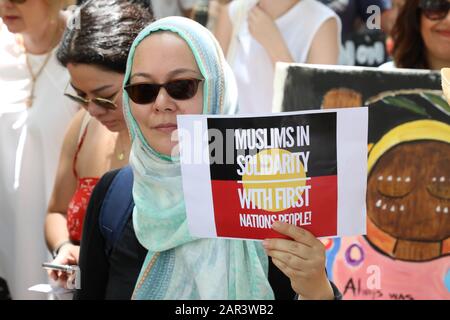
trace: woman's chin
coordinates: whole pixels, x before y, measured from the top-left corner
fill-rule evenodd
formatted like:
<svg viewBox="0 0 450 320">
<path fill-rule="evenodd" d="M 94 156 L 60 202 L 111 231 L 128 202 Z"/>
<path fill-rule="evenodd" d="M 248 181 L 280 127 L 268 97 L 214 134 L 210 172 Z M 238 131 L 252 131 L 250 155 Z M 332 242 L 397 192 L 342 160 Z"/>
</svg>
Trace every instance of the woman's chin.
<svg viewBox="0 0 450 320">
<path fill-rule="evenodd" d="M 10 33 L 16 34 L 21 33 L 22 33 L 26 30 L 25 29 L 21 24 L 14 22 L 12 23 L 5 23 L 6 27 Z"/>
<path fill-rule="evenodd" d="M 168 142 L 168 143 L 155 146 L 150 145 L 155 151 L 162 155 L 170 157 L 179 157 L 179 152 L 178 143 Z"/>
<path fill-rule="evenodd" d="M 111 121 L 109 122 L 102 122 L 102 123 L 109 131 L 114 132 L 120 132 L 126 129 L 127 129 L 124 123 L 122 123 L 119 121 Z"/>
</svg>

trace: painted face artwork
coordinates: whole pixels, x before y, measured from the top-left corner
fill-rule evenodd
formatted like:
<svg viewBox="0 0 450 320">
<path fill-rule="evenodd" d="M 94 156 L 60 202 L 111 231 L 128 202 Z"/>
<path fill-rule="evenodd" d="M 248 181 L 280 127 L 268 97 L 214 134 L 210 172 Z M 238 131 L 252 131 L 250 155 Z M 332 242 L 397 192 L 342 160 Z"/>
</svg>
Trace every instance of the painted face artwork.
<svg viewBox="0 0 450 320">
<path fill-rule="evenodd" d="M 438 141 L 426 140 L 401 143 L 383 154 L 374 167 L 368 178 L 367 209 L 369 219 L 382 231 L 397 239 L 393 251 L 387 253 L 397 259 L 412 261 L 430 260 L 441 256 L 442 242 L 450 236 L 450 144 Z M 367 239 L 371 239 L 370 233 Z"/>
<path fill-rule="evenodd" d="M 418 138 L 414 141 L 407 141 L 399 144 L 388 150 L 377 160 L 368 177 L 367 208 L 369 223 L 373 223 L 376 228 L 393 239 L 394 244 L 387 246 L 379 241 L 372 241 L 384 253 L 394 258 L 409 261 L 423 261 L 441 257 L 443 241 L 450 237 L 450 220 L 449 216 L 450 204 L 450 141 L 446 142 L 422 139 Z M 344 88 L 337 88 L 328 91 L 323 97 L 322 108 L 356 107 L 363 105 L 362 96 L 357 91 Z M 401 103 L 411 103 L 410 108 L 417 108 L 411 96 L 391 97 L 378 102 L 386 105 L 393 104 L 399 107 Z M 369 228 L 367 236 L 369 240 L 376 238 Z M 400 141 L 402 137 L 393 137 L 394 141 Z M 399 134 L 404 134 L 400 129 Z"/>
<path fill-rule="evenodd" d="M 367 189 L 366 196 L 366 213 L 367 231 L 365 235 L 327 239 L 323 240 L 326 250 L 328 276 L 342 292 L 344 299 L 370 300 L 375 299 L 394 300 L 417 299 L 433 299 L 446 300 L 450 299 L 450 124 L 450 107 L 441 91 L 441 78 L 434 72 L 406 70 L 366 70 L 362 72 L 355 68 L 324 68 L 290 66 L 281 74 L 290 81 L 279 82 L 284 97 L 280 100 L 280 110 L 289 111 L 319 106 L 324 109 L 367 105 L 369 110 Z M 443 81 L 444 91 L 449 92 L 450 81 Z"/>
</svg>

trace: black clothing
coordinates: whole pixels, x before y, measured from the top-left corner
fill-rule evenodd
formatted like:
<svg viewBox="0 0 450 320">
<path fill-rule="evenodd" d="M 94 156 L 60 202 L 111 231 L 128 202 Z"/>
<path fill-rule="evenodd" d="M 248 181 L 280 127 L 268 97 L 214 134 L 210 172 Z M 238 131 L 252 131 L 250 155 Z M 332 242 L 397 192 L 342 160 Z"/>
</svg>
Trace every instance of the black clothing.
<svg viewBox="0 0 450 320">
<path fill-rule="evenodd" d="M 128 300 L 130 299 L 142 265 L 147 253 L 146 249 L 140 245 L 135 235 L 131 218 L 127 221 L 120 239 L 116 244 L 110 255 L 108 256 L 105 249 L 105 241 L 101 233 L 99 221 L 100 210 L 105 196 L 110 184 L 119 170 L 107 173 L 103 176 L 94 189 L 87 209 L 83 229 L 79 262 L 81 273 L 81 289 L 76 292 L 74 299 L 81 299 L 86 300 L 96 299 L 101 300 L 105 299 Z"/>
<path fill-rule="evenodd" d="M 83 229 L 79 262 L 81 273 L 81 288 L 75 295 L 74 299 L 120 299 L 127 300 L 131 298 L 141 267 L 148 251 L 138 242 L 134 230 L 131 215 L 128 220 L 122 234 L 116 244 L 110 255 L 105 252 L 105 241 L 101 233 L 99 218 L 102 204 L 109 186 L 119 170 L 115 170 L 105 174 L 94 188 L 86 214 Z M 273 289 L 276 299 L 291 300 L 295 298 L 297 294 L 291 289 L 290 280 L 269 260 L 269 281 Z M 336 299 L 341 299 L 339 290 L 332 284 Z"/>
</svg>

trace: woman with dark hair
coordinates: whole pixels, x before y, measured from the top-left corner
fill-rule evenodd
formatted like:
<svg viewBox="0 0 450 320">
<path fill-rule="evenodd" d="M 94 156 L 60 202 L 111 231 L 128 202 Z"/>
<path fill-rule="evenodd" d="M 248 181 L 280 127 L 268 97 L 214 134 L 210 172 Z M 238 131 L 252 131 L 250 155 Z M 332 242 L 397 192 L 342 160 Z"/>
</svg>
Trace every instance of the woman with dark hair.
<svg viewBox="0 0 450 320">
<path fill-rule="evenodd" d="M 450 3 L 446 0 L 407 0 L 403 5 L 393 29 L 392 35 L 394 42 L 393 54 L 395 66 L 401 68 L 407 68 L 439 70 L 444 67 L 450 66 L 450 16 L 448 12 L 450 8 Z"/>
<path fill-rule="evenodd" d="M 45 228 L 47 245 L 55 258 L 54 263 L 67 264 L 77 264 L 84 216 L 93 188 L 101 176 L 109 170 L 122 167 L 128 163 L 130 140 L 122 109 L 122 84 L 129 49 L 135 37 L 153 18 L 150 7 L 142 1 L 122 0 L 91 0 L 82 5 L 74 19 L 78 19 L 72 28 L 65 33 L 58 55 L 59 62 L 68 68 L 71 78 L 64 94 L 85 108 L 77 114 L 71 123 L 65 137 L 52 196 L 48 207 Z M 66 274 L 52 271 L 48 274 L 55 280 L 66 281 Z"/>
</svg>

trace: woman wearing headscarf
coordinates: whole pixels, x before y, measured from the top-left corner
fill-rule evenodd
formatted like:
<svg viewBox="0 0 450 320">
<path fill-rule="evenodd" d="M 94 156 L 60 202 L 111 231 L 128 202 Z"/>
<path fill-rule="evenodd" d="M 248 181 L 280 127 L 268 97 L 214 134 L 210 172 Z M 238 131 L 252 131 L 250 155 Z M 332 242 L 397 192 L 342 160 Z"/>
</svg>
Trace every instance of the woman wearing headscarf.
<svg viewBox="0 0 450 320">
<path fill-rule="evenodd" d="M 176 115 L 185 114 L 232 114 L 236 112 L 236 85 L 231 71 L 216 40 L 209 31 L 196 22 L 180 17 L 171 17 L 156 21 L 141 32 L 134 42 L 130 51 L 124 82 L 124 110 L 132 141 L 130 161 L 134 177 L 133 196 L 135 205 L 133 213 L 127 221 L 121 236 L 109 256 L 105 251 L 105 241 L 100 232 L 99 217 L 106 193 L 111 191 L 113 175 L 118 173 L 109 173 L 100 181 L 92 196 L 86 219 L 80 254 L 81 289 L 77 298 L 88 299 L 110 298 L 120 289 L 134 299 L 272 299 L 283 289 L 268 281 L 269 262 L 266 253 L 270 255 L 274 264 L 287 275 L 294 291 L 303 299 L 331 299 L 335 297 L 334 291 L 326 276 L 323 244 L 306 231 L 283 223 L 274 229 L 297 240 L 268 239 L 264 245 L 255 241 L 220 239 L 199 239 L 192 237 L 188 231 L 179 158 L 170 156 L 178 143 L 171 138 L 177 129 Z M 122 213 L 111 210 L 103 215 L 116 215 Z M 126 279 L 128 285 L 124 286 L 118 279 Z M 110 275 L 97 280 L 105 273 Z"/>
</svg>

